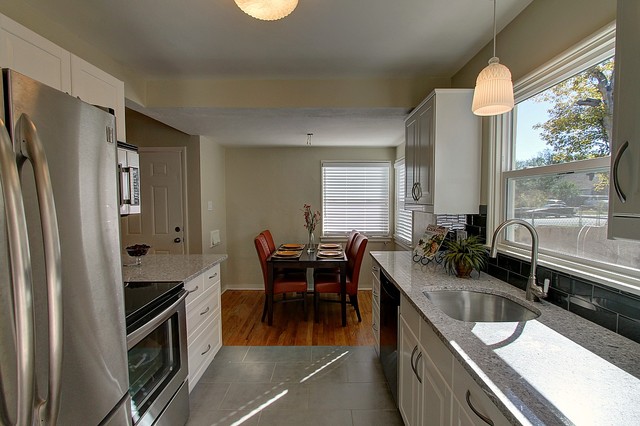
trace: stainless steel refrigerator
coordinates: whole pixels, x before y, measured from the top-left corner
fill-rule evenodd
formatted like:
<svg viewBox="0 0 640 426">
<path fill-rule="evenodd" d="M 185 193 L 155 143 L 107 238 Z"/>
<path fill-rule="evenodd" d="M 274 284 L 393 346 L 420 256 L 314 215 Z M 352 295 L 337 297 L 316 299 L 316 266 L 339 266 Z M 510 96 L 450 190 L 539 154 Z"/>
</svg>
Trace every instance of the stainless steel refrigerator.
<svg viewBox="0 0 640 426">
<path fill-rule="evenodd" d="M 119 239 L 119 216 L 117 192 L 115 122 L 112 114 L 5 68 L 2 72 L 2 94 L 0 140 L 0 320 L 0 425 L 131 425 L 128 378 L 123 288 Z"/>
</svg>

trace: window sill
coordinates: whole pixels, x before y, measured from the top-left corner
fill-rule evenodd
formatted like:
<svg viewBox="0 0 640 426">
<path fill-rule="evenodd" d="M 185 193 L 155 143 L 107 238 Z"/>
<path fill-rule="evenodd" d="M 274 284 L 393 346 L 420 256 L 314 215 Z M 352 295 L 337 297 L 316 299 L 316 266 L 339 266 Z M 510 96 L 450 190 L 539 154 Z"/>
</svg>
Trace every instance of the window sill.
<svg viewBox="0 0 640 426">
<path fill-rule="evenodd" d="M 346 242 L 348 237 L 349 236 L 323 236 L 319 238 L 321 242 Z M 377 242 L 388 243 L 392 241 L 392 237 L 376 236 L 374 237 L 368 237 L 368 242 Z"/>
<path fill-rule="evenodd" d="M 394 238 L 394 243 L 400 248 L 404 250 L 410 251 L 413 249 L 411 245 L 404 241 L 396 238 Z"/>
</svg>

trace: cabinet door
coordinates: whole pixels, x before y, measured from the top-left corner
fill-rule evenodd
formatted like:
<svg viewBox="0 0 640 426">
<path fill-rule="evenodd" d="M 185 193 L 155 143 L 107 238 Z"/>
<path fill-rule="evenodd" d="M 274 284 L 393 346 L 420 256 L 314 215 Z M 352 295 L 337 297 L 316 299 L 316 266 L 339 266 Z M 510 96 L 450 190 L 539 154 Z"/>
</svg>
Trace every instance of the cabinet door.
<svg viewBox="0 0 640 426">
<path fill-rule="evenodd" d="M 415 204 L 417 200 L 415 189 L 417 175 L 416 168 L 417 155 L 416 152 L 419 126 L 418 123 L 417 114 L 409 117 L 405 123 L 405 204 Z"/>
<path fill-rule="evenodd" d="M 419 205 L 433 205 L 434 201 L 433 197 L 435 173 L 434 140 L 435 139 L 434 130 L 435 95 L 423 106 L 418 116 L 418 135 L 416 153 L 418 159 L 416 168 L 418 176 L 416 180 L 419 184 L 417 191 L 419 196 L 417 202 Z"/>
<path fill-rule="evenodd" d="M 405 208 L 429 211 L 425 206 L 433 206 L 434 178 L 434 116 L 435 96 L 433 96 L 415 110 L 405 123 L 405 158 L 406 176 L 405 199 Z"/>
<path fill-rule="evenodd" d="M 610 238 L 621 238 L 640 239 L 640 227 L 636 225 L 640 222 L 640 173 L 640 124 L 638 124 L 638 115 L 640 111 L 640 82 L 637 77 L 640 73 L 640 56 L 637 52 L 637 48 L 640 44 L 640 30 L 638 26 L 640 19 L 640 3 L 636 0 L 619 0 L 617 8 L 616 39 L 614 106 L 614 121 L 613 140 L 611 152 L 612 163 L 610 193 L 610 220 L 608 230 Z"/>
<path fill-rule="evenodd" d="M 453 410 L 454 416 L 452 424 L 485 426 L 492 423 L 494 426 L 509 425 L 510 423 L 493 403 L 486 394 L 458 361 L 454 362 L 453 379 L 453 391 L 454 395 Z"/>
<path fill-rule="evenodd" d="M 71 94 L 90 104 L 111 108 L 115 111 L 118 141 L 126 142 L 125 121 L 124 90 L 124 83 L 93 65 L 72 54 L 71 59 Z"/>
<path fill-rule="evenodd" d="M 405 424 L 409 426 L 421 424 L 421 387 L 415 369 L 415 361 L 420 351 L 420 347 L 417 338 L 405 321 L 401 314 L 400 319 L 400 327 L 399 346 L 400 354 L 398 363 L 399 373 L 398 407 Z"/>
<path fill-rule="evenodd" d="M 421 373 L 422 383 L 422 416 L 424 425 L 442 426 L 449 425 L 451 421 L 451 399 L 452 393 L 437 367 L 425 351 L 418 361 L 418 368 Z"/>
<path fill-rule="evenodd" d="M 71 92 L 70 75 L 70 53 L 46 39 L 4 16 L 0 15 L 0 68 L 10 68 L 18 72 L 49 86 L 67 93 Z"/>
</svg>

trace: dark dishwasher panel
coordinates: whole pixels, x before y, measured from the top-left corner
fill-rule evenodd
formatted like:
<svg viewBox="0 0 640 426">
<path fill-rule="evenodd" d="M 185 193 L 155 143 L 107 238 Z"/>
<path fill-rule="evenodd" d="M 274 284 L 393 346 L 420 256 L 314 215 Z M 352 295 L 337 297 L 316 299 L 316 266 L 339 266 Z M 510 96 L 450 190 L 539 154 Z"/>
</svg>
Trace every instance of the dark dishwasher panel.
<svg viewBox="0 0 640 426">
<path fill-rule="evenodd" d="M 398 322 L 400 300 L 400 292 L 392 282 L 380 271 L 380 278 L 381 287 L 380 296 L 380 358 L 383 370 L 397 405 L 398 397 Z"/>
</svg>

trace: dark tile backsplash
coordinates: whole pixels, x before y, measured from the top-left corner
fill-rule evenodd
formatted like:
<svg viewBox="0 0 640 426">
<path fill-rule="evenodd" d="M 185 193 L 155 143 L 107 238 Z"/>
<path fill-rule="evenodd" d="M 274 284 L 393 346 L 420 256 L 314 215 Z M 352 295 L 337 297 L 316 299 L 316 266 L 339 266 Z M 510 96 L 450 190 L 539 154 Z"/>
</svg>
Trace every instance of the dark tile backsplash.
<svg viewBox="0 0 640 426">
<path fill-rule="evenodd" d="M 640 296 L 617 290 L 612 288 L 608 288 L 582 278 L 559 272 L 544 266 L 538 266 L 536 273 L 538 284 L 543 283 L 545 278 L 550 279 L 550 286 L 547 301 L 639 343 L 640 343 Z M 530 262 L 522 260 L 498 253 L 497 259 L 489 259 L 486 272 L 490 275 L 524 290 L 530 270 Z M 466 229 L 469 235 L 478 235 L 486 238 L 486 206 L 480 206 L 480 215 L 467 215 L 467 224 Z"/>
</svg>

